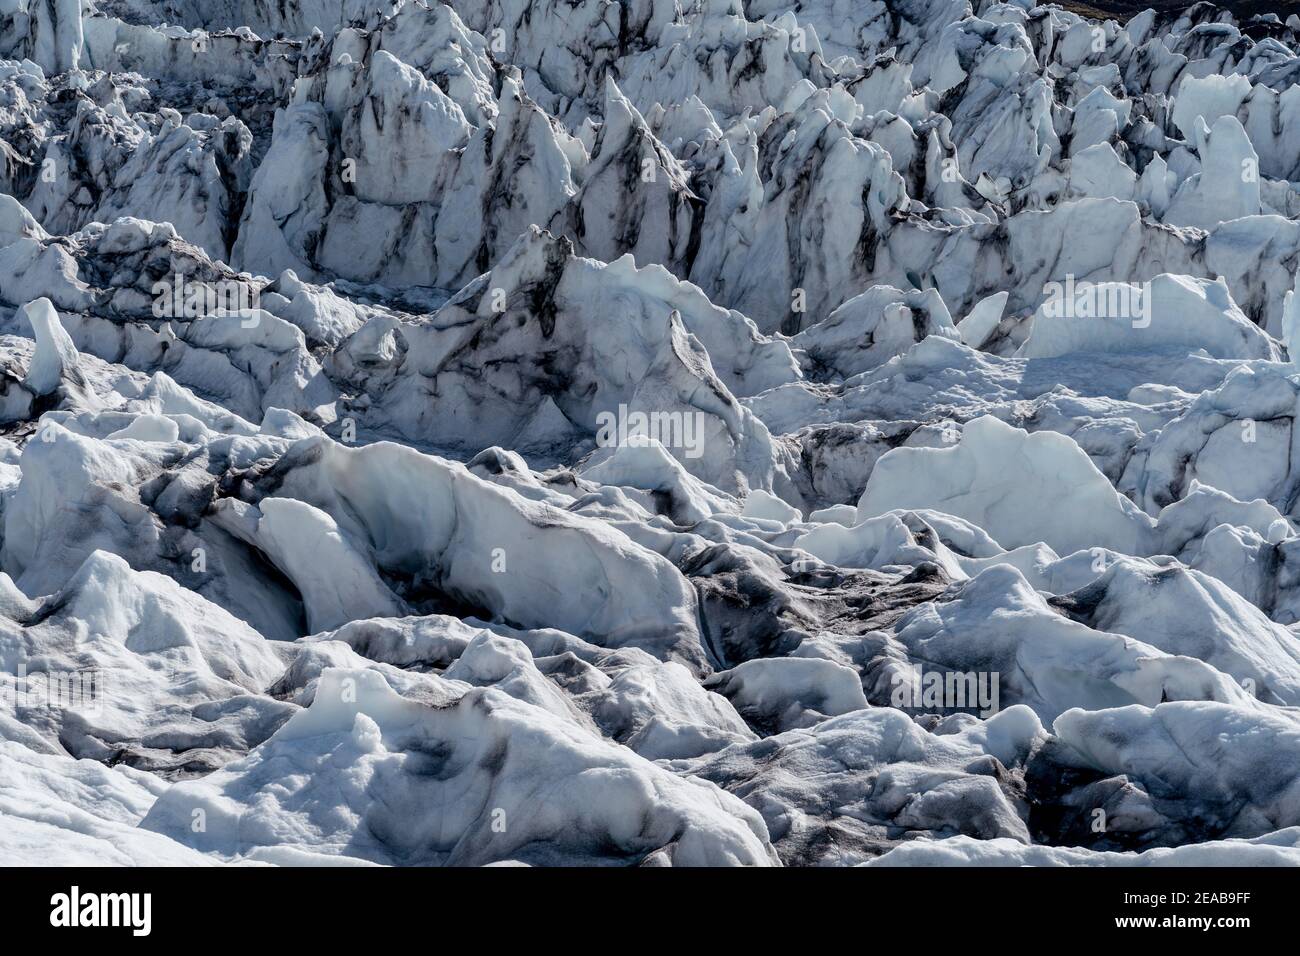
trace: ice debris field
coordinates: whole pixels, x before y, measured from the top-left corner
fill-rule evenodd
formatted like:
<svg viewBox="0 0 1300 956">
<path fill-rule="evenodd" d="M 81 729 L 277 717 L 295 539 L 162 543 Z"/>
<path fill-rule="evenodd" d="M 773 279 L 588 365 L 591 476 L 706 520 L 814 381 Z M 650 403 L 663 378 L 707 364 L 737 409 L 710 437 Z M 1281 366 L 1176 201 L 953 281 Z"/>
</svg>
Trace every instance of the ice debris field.
<svg viewBox="0 0 1300 956">
<path fill-rule="evenodd" d="M 1300 865 L 1300 18 L 1239 20 L 1210 4 L 1101 22 L 1027 0 L 0 0 L 0 861 L 43 864 Z"/>
</svg>

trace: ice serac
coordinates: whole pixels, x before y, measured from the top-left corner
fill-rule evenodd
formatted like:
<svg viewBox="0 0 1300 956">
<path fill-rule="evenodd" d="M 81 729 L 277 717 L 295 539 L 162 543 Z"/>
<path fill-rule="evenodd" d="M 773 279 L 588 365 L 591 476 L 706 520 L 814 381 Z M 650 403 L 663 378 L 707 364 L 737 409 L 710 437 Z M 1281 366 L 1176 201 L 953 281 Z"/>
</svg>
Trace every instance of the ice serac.
<svg viewBox="0 0 1300 956">
<path fill-rule="evenodd" d="M 309 630 L 315 632 L 332 629 L 359 618 L 403 616 L 403 603 L 382 581 L 371 559 L 360 553 L 329 515 L 300 500 L 288 498 L 265 498 L 257 508 L 234 499 L 222 499 L 215 518 L 219 526 L 255 546 L 289 577 L 303 598 Z"/>
<path fill-rule="evenodd" d="M 77 69 L 83 49 L 82 13 L 80 0 L 32 0 L 27 10 L 32 22 L 31 46 L 33 59 L 51 74 Z"/>
<path fill-rule="evenodd" d="M 377 569 L 403 578 L 408 595 L 435 598 L 439 590 L 464 606 L 523 627 L 556 627 L 610 646 L 641 646 L 662 659 L 677 659 L 696 669 L 708 666 L 697 626 L 695 596 L 687 581 L 669 562 L 605 524 L 530 500 L 473 476 L 463 466 L 387 442 L 353 449 L 319 436 L 298 441 L 264 480 L 278 498 L 294 498 L 315 508 L 314 521 L 325 530 L 321 514 L 329 517 L 345 540 L 355 541 L 372 555 Z"/>
<path fill-rule="evenodd" d="M 1216 120 L 1212 129 L 1198 116 L 1195 128 L 1195 140 L 1202 168 L 1182 183 L 1164 214 L 1164 220 L 1175 225 L 1196 226 L 1210 231 L 1221 222 L 1260 214 L 1259 159 L 1245 130 L 1235 116 L 1226 116 Z"/>
<path fill-rule="evenodd" d="M 988 531 L 1003 546 L 1015 547 L 1043 541 L 1062 555 L 1096 546 L 1130 554 L 1146 553 L 1154 522 L 1118 492 L 1070 437 L 1050 432 L 1027 433 L 987 415 L 965 424 L 958 441 L 949 447 L 895 449 L 878 460 L 857 507 L 860 521 L 897 509 L 928 508 L 965 518 Z"/>
<path fill-rule="evenodd" d="M 41 298 L 25 305 L 19 310 L 33 331 L 36 341 L 36 347 L 24 383 L 36 396 L 42 396 L 54 391 L 66 377 L 78 382 L 81 376 L 77 370 L 77 351 L 70 337 L 61 325 L 53 305 L 47 298 Z"/>
<path fill-rule="evenodd" d="M 964 707 L 973 713 L 1018 703 L 1030 706 L 1048 726 L 1064 711 L 1076 705 L 1093 711 L 1138 702 L 1153 705 L 1164 700 L 1205 699 L 1244 704 L 1250 699 L 1227 674 L 1192 656 L 1175 656 L 1176 647 L 1158 648 L 1102 629 L 1105 618 L 1084 623 L 1061 616 L 1059 607 L 1044 601 L 1015 567 L 996 563 L 944 597 L 949 599 L 922 605 L 902 617 L 895 626 L 894 639 L 906 649 L 907 659 L 924 661 L 926 668 L 957 674 L 998 674 L 997 701 L 992 700 L 993 688 L 965 683 Z M 889 682 L 878 672 L 875 685 L 882 691 L 896 686 L 908 676 L 888 672 Z M 887 646 L 882 648 L 874 667 L 890 672 Z"/>
<path fill-rule="evenodd" d="M 1053 601 L 1060 609 L 1095 628 L 1118 632 L 1141 639 L 1168 653 L 1205 662 L 1249 690 L 1255 699 L 1292 707 L 1300 696 L 1300 651 L 1290 630 L 1273 622 L 1224 583 L 1200 571 L 1177 566 L 1152 568 L 1128 559 L 1117 561 L 1098 579 Z"/>
<path fill-rule="evenodd" d="M 337 369 L 366 397 L 354 410 L 366 421 L 398 431 L 404 438 L 472 454 L 492 445 L 528 445 L 546 458 L 571 464 L 598 445 L 610 448 L 638 429 L 633 415 L 647 420 L 648 429 L 690 473 L 725 490 L 770 487 L 785 463 L 764 425 L 733 396 L 727 380 L 749 393 L 800 377 L 788 345 L 760 335 L 742 315 L 717 309 L 695 290 L 655 266 L 639 270 L 628 256 L 606 265 L 575 256 L 570 242 L 534 228 L 519 238 L 492 270 L 460 291 L 426 322 L 396 324 L 386 317 L 370 322 L 344 343 L 335 359 Z M 703 341 L 711 342 L 720 358 L 716 367 Z"/>
<path fill-rule="evenodd" d="M 1202 392 L 1185 410 L 1154 437 L 1138 478 L 1139 503 L 1150 510 L 1161 508 L 1184 497 L 1197 481 L 1244 501 L 1262 498 L 1275 505 L 1282 514 L 1293 514 L 1296 506 L 1295 483 L 1300 474 L 1293 464 L 1297 446 L 1293 439 L 1300 402 L 1300 384 L 1289 366 L 1275 365 L 1234 367 L 1216 388 Z"/>
<path fill-rule="evenodd" d="M 1213 281 L 1161 274 L 1142 286 L 1123 283 L 1103 283 L 1064 289 L 1069 298 L 1055 298 L 1035 311 L 1029 336 L 1016 354 L 1026 358 L 1047 358 L 1075 353 L 1106 352 L 1120 353 L 1203 349 L 1218 359 L 1279 359 L 1279 346 L 1240 310 L 1224 280 Z"/>
</svg>

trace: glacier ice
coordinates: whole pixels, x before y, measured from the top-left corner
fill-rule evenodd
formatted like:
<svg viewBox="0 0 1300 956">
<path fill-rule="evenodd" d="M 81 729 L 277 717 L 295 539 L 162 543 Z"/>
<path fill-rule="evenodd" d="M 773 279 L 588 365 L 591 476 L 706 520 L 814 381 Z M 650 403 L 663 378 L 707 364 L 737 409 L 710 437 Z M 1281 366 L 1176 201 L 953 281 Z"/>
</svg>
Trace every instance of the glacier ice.
<svg viewBox="0 0 1300 956">
<path fill-rule="evenodd" d="M 281 0 L 21 0 L 0 5 L 0 848 L 4 862 L 129 865 L 1300 865 L 1300 21 L 1250 17 L 1202 4 L 1098 20 L 1036 0 L 658 2 L 654 0 Z"/>
</svg>

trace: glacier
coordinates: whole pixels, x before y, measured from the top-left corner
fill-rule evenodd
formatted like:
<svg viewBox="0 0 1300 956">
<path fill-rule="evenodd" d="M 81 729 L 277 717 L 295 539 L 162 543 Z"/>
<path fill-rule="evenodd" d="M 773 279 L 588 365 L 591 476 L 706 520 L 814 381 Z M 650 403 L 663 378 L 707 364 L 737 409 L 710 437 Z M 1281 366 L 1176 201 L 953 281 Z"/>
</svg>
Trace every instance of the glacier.
<svg viewBox="0 0 1300 956">
<path fill-rule="evenodd" d="M 1300 846 L 1300 20 L 1198 4 L 1102 19 L 1036 0 L 0 0 L 0 863 L 99 866 L 1299 866 Z"/>
</svg>

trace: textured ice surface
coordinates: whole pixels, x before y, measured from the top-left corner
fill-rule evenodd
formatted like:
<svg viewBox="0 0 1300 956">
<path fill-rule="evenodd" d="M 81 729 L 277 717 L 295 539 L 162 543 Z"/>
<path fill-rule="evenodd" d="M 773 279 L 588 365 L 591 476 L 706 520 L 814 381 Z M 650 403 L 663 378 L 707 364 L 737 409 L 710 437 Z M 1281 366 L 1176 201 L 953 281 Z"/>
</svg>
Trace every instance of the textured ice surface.
<svg viewBox="0 0 1300 956">
<path fill-rule="evenodd" d="M 1300 865 L 1300 75 L 1300 19 L 1241 22 L 1209 5 L 1100 23 L 1034 0 L 670 3 L 653 0 L 282 0 L 18 0 L 0 6 L 0 858 L 21 863 L 316 865 Z"/>
</svg>

